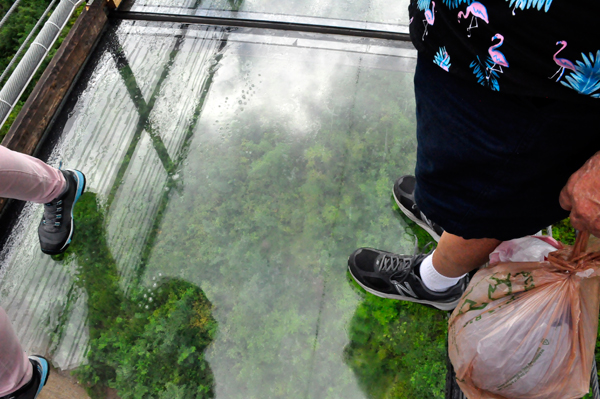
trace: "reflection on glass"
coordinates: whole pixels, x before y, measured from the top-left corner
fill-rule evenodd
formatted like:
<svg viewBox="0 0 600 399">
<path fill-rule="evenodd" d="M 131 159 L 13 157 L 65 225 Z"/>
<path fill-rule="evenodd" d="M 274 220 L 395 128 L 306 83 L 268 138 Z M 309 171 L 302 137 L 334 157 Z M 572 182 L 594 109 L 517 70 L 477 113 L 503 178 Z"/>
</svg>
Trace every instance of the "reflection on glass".
<svg viewBox="0 0 600 399">
<path fill-rule="evenodd" d="M 409 24 L 408 11 L 409 0 L 401 0 L 393 2 L 381 0 L 355 0 L 342 2 L 330 0 L 174 0 L 128 0 L 121 8 L 125 10 L 172 14 L 185 14 L 269 21 L 294 22 L 310 24 L 402 32 L 407 33 Z"/>
<path fill-rule="evenodd" d="M 72 245 L 67 255 L 79 259 L 76 287 L 85 292 L 88 300 L 87 325 L 90 340 L 85 363 L 76 373 L 80 380 L 95 397 L 105 397 L 109 387 L 116 389 L 120 397 L 185 398 L 212 398 L 214 385 L 212 373 L 204 357 L 204 350 L 212 341 L 217 329 L 216 323 L 212 316 L 212 305 L 199 288 L 183 280 L 168 278 L 152 278 L 153 284 L 148 288 L 135 285 L 125 294 L 118 283 L 120 278 L 115 262 L 107 245 L 104 215 L 97 202 L 95 193 L 86 192 L 81 198 L 74 215 L 78 222 L 78 239 Z"/>
<path fill-rule="evenodd" d="M 90 189 L 76 209 L 77 233 L 71 248 L 63 258 L 25 257 L 36 249 L 34 237 L 38 210 L 26 212 L 21 219 L 23 244 L 6 257 L 0 295 L 12 318 L 21 317 L 20 297 L 43 303 L 38 308 L 53 310 L 48 318 L 32 307 L 27 320 L 14 324 L 21 335 L 34 328 L 40 339 L 24 341 L 27 348 L 49 354 L 56 367 L 72 370 L 97 398 L 106 398 L 111 387 L 121 397 L 168 398 L 382 398 L 384 392 L 426 392 L 426 397 L 439 397 L 445 369 L 439 362 L 439 316 L 403 304 L 365 297 L 347 277 L 347 257 L 357 246 L 372 246 L 397 251 L 411 251 L 415 241 L 412 226 L 398 216 L 390 199 L 394 179 L 413 170 L 416 150 L 412 82 L 415 53 L 403 44 L 255 30 L 157 24 L 123 23 L 109 32 L 55 127 L 60 137 L 51 160 L 86 171 Z M 401 357 L 422 350 L 423 340 L 411 340 L 426 318 L 431 362 L 423 363 L 416 378 Z M 31 284 L 53 272 L 61 276 L 60 285 L 42 284 L 42 294 Z M 385 342 L 386 352 L 373 352 Z"/>
</svg>

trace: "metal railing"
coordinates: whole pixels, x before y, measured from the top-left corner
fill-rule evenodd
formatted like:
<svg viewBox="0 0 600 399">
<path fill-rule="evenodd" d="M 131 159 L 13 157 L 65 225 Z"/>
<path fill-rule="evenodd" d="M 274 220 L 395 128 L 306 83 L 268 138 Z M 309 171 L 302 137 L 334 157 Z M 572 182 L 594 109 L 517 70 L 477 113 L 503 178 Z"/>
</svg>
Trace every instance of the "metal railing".
<svg viewBox="0 0 600 399">
<path fill-rule="evenodd" d="M 24 91 L 53 45 L 75 10 L 84 0 L 79 0 L 75 2 L 70 0 L 61 0 L 60 2 L 15 69 L 5 84 L 0 92 L 0 127 L 3 125 Z"/>
</svg>

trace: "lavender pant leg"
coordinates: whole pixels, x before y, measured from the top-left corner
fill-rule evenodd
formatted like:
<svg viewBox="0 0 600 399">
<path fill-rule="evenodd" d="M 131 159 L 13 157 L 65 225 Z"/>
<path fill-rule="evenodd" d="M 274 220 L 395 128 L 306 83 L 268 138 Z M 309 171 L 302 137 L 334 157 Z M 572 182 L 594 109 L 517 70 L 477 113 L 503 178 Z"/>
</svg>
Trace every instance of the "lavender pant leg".
<svg viewBox="0 0 600 399">
<path fill-rule="evenodd" d="M 10 321 L 4 309 L 0 307 L 0 397 L 7 395 L 17 390 L 31 380 L 33 370 L 27 356 L 22 349 L 19 341 L 13 329 Z"/>
<path fill-rule="evenodd" d="M 60 171 L 31 156 L 12 151 L 0 145 L 0 197 L 17 199 L 39 203 L 50 202 L 62 193 L 66 184 L 64 177 Z M 5 311 L 0 306 L 0 397 L 15 391 L 25 384 L 30 381 L 33 372 L 31 364 L 23 350 Z"/>
<path fill-rule="evenodd" d="M 36 158 L 10 150 L 0 145 L 0 197 L 9 198 L 40 203 L 50 202 L 61 194 L 65 187 L 66 182 L 62 173 L 57 169 L 50 166 Z"/>
</svg>

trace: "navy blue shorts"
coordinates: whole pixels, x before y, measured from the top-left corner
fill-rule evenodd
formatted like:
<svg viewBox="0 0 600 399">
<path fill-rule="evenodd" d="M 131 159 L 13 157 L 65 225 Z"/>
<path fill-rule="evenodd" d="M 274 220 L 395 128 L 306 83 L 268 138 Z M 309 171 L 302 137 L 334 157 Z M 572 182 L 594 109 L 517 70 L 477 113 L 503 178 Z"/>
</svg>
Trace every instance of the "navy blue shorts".
<svg viewBox="0 0 600 399">
<path fill-rule="evenodd" d="M 432 220 L 449 232 L 464 238 L 492 238 L 506 240 L 531 234 L 568 216 L 559 204 L 559 194 L 569 177 L 600 149 L 600 100 L 581 103 L 526 97 L 491 91 L 481 86 L 450 75 L 430 61 L 419 58 L 415 75 L 415 84 L 418 144 L 416 173 L 417 183 L 415 197 L 419 208 Z"/>
</svg>

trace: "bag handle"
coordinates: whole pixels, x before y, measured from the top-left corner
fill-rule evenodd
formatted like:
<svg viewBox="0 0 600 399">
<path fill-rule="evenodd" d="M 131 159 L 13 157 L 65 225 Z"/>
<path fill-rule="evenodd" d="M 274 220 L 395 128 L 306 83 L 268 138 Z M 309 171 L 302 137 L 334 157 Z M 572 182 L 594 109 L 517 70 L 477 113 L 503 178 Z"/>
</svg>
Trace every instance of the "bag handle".
<svg viewBox="0 0 600 399">
<path fill-rule="evenodd" d="M 577 258 L 586 250 L 590 235 L 589 231 L 580 231 L 577 235 L 575 243 L 573 247 L 572 252 L 568 260 L 572 263 Z"/>
<path fill-rule="evenodd" d="M 548 259 L 556 268 L 569 272 L 573 272 L 579 270 L 586 265 L 595 264 L 600 267 L 600 252 L 586 252 L 587 246 L 589 240 L 590 234 L 588 231 L 580 231 L 577 236 L 575 243 L 569 253 L 567 249 L 559 250 L 548 254 Z"/>
</svg>

